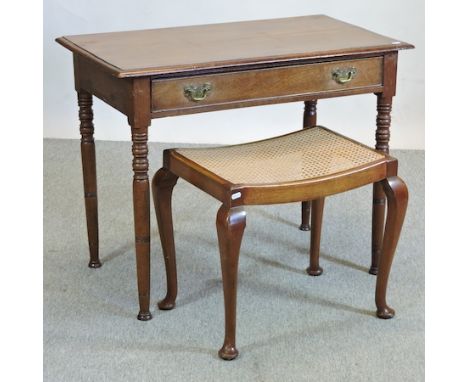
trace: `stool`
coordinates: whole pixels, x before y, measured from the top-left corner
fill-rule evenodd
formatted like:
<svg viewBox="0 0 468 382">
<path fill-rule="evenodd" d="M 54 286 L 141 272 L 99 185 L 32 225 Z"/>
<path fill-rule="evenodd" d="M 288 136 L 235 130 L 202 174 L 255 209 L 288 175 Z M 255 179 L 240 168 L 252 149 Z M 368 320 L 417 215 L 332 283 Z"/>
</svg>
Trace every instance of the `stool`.
<svg viewBox="0 0 468 382">
<path fill-rule="evenodd" d="M 222 202 L 217 214 L 216 223 L 221 261 L 225 310 L 225 337 L 223 346 L 218 353 L 221 358 L 229 361 L 239 355 L 235 345 L 237 280 L 239 251 L 246 222 L 246 214 L 242 206 L 297 202 L 307 200 L 313 201 L 310 253 L 310 264 L 307 271 L 310 275 L 319 275 L 323 272 L 319 265 L 319 252 L 323 201 L 325 196 L 339 193 L 372 183 L 381 182 L 386 194 L 388 207 L 381 257 L 379 263 L 375 295 L 378 318 L 386 319 L 394 317 L 394 310 L 386 304 L 386 293 L 388 277 L 407 207 L 408 193 L 406 185 L 397 175 L 397 160 L 320 126 L 274 138 L 245 144 L 224 147 L 171 149 L 164 151 L 163 166 L 154 176 L 152 188 L 167 277 L 167 296 L 157 304 L 162 311 L 174 308 L 177 294 L 177 277 L 171 205 L 172 190 L 179 176 Z"/>
</svg>

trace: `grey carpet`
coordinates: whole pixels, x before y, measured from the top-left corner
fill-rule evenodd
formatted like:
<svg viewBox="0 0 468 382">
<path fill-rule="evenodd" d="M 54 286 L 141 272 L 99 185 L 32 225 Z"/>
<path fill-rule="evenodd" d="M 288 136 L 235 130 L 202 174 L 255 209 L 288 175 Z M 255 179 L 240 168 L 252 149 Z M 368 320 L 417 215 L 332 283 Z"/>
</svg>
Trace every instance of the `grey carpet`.
<svg viewBox="0 0 468 382">
<path fill-rule="evenodd" d="M 179 277 L 179 296 L 177 308 L 167 313 L 156 309 L 156 301 L 165 294 L 165 279 L 158 235 L 152 209 L 152 302 L 153 320 L 141 323 L 135 319 L 138 311 L 133 236 L 130 142 L 97 142 L 99 193 L 100 245 L 103 267 L 95 271 L 86 267 L 88 255 L 79 151 L 79 142 L 75 140 L 44 140 L 44 381 L 404 381 L 422 381 L 424 377 L 424 151 L 394 151 L 393 155 L 400 159 L 400 174 L 407 182 L 410 192 L 409 209 L 390 278 L 388 301 L 398 314 L 390 321 L 375 318 L 374 292 L 375 278 L 366 272 L 370 262 L 371 186 L 326 199 L 321 262 L 325 274 L 315 278 L 305 275 L 308 258 L 309 234 L 297 230 L 300 214 L 299 204 L 247 208 L 247 226 L 242 244 L 239 272 L 237 345 L 241 356 L 229 363 L 218 359 L 217 352 L 223 341 L 224 320 L 219 256 L 214 221 L 219 202 L 181 180 L 174 190 L 174 218 Z M 150 144 L 150 167 L 152 173 L 161 166 L 161 149 L 172 145 Z"/>
</svg>

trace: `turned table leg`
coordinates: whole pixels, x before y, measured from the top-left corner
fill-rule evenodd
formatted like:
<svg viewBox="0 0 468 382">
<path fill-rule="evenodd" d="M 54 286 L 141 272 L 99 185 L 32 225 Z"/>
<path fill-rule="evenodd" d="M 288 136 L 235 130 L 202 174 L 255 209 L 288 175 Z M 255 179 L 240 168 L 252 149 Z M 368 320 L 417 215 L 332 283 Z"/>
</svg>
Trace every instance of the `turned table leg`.
<svg viewBox="0 0 468 382">
<path fill-rule="evenodd" d="M 231 360 L 237 357 L 238 351 L 236 348 L 236 311 L 237 289 L 237 279 L 239 254 L 242 238 L 246 223 L 246 212 L 240 207 L 235 207 L 230 209 L 222 204 L 218 212 L 216 222 L 221 262 L 225 311 L 225 337 L 223 346 L 218 353 L 221 358 L 227 360 Z"/>
<path fill-rule="evenodd" d="M 316 110 L 317 100 L 311 100 L 309 101 L 305 101 L 304 105 L 303 124 L 303 128 L 309 128 L 317 125 L 317 121 L 317 108 Z M 303 201 L 301 206 L 302 210 L 302 215 L 301 224 L 299 229 L 305 231 L 310 231 L 311 206 L 311 201 Z"/>
<path fill-rule="evenodd" d="M 140 310 L 137 317 L 139 320 L 146 321 L 152 318 L 149 308 L 150 302 L 150 201 L 148 171 L 148 125 L 131 121 L 132 134 L 133 172 L 134 170 L 133 186 L 134 221 L 135 229 L 135 243 L 139 300 Z"/>
<path fill-rule="evenodd" d="M 384 231 L 385 207 L 385 193 L 380 182 L 373 185 L 373 198 L 372 221 L 372 262 L 368 273 L 376 275 L 378 271 L 378 265 L 382 250 L 382 243 Z M 382 94 L 377 94 L 377 116 L 376 123 L 377 127 L 376 134 L 376 149 L 388 153 L 389 147 L 392 101 L 392 97 L 386 97 Z"/>
<path fill-rule="evenodd" d="M 392 318 L 395 314 L 394 310 L 387 305 L 386 300 L 386 293 L 389 275 L 395 251 L 399 238 L 406 211 L 408 199 L 408 191 L 404 182 L 399 178 L 395 176 L 384 180 L 380 183 L 387 197 L 388 203 L 388 208 L 382 251 L 379 261 L 379 271 L 377 276 L 375 298 L 377 309 L 377 317 L 384 319 Z"/>
<path fill-rule="evenodd" d="M 96 170 L 96 162 L 94 136 L 93 114 L 92 105 L 92 94 L 81 90 L 78 93 L 79 116 L 80 122 L 81 146 L 81 150 L 84 190 L 85 206 L 90 257 L 88 266 L 91 268 L 97 268 L 101 267 L 101 263 L 99 259 L 98 211 L 97 191 Z"/>
</svg>

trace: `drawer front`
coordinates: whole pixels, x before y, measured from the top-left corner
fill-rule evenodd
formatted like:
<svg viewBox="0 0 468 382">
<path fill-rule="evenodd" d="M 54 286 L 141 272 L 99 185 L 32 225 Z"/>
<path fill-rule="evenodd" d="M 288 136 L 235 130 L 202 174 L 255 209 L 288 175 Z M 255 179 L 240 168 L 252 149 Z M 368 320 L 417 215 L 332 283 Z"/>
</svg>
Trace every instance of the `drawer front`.
<svg viewBox="0 0 468 382">
<path fill-rule="evenodd" d="M 156 79 L 152 81 L 152 109 L 154 113 L 179 109 L 206 108 L 213 105 L 221 105 L 259 101 L 263 103 L 273 103 L 278 100 L 294 96 L 309 95 L 325 92 L 346 92 L 351 90 L 382 85 L 383 57 L 375 57 L 363 59 L 339 61 L 265 69 L 251 70 L 247 71 L 169 79 Z"/>
</svg>

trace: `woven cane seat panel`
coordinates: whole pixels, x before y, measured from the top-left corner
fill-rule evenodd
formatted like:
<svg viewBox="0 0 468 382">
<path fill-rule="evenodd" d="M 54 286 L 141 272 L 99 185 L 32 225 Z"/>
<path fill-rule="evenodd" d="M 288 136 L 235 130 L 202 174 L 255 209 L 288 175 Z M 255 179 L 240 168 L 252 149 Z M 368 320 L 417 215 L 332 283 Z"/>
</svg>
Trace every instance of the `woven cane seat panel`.
<svg viewBox="0 0 468 382">
<path fill-rule="evenodd" d="M 244 144 L 209 148 L 175 149 L 178 153 L 230 182 L 234 184 L 270 184 L 311 179 L 325 176 L 348 170 L 386 158 L 383 154 L 378 153 L 371 149 L 340 136 L 327 129 L 320 127 L 313 127 L 275 138 Z"/>
</svg>

